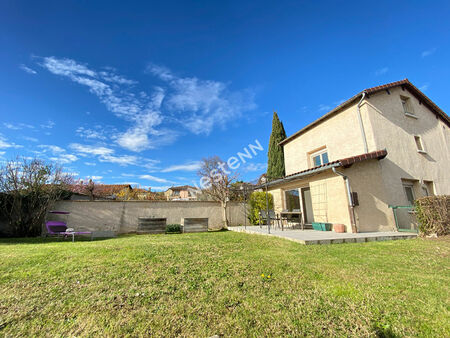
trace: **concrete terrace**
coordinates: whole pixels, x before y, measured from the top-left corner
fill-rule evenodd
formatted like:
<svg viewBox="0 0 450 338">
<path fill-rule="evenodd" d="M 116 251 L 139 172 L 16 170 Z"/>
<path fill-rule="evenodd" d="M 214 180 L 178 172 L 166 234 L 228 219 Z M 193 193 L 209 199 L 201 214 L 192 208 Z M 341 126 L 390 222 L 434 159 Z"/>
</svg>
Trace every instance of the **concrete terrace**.
<svg viewBox="0 0 450 338">
<path fill-rule="evenodd" d="M 416 238 L 417 234 L 413 233 L 393 232 L 379 232 L 357 233 L 336 233 L 332 231 L 299 230 L 297 229 L 293 230 L 289 229 L 283 231 L 279 229 L 275 229 L 271 228 L 271 233 L 268 234 L 267 226 L 249 226 L 245 229 L 242 225 L 238 227 L 229 227 L 229 230 L 239 232 L 243 232 L 251 234 L 257 234 L 277 237 L 297 242 L 305 245 L 320 244 L 360 243 L 365 242 L 395 240 Z"/>
</svg>

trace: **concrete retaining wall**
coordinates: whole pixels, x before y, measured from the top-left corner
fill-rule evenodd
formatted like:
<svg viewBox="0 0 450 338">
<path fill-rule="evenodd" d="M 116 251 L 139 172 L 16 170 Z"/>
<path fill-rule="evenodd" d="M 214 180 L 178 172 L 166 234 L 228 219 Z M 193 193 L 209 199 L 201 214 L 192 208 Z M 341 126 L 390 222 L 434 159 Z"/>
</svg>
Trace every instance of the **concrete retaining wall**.
<svg viewBox="0 0 450 338">
<path fill-rule="evenodd" d="M 117 233 L 132 233 L 137 231 L 138 227 L 138 217 L 146 217 L 167 218 L 167 224 L 181 224 L 182 218 L 209 218 L 209 229 L 217 229 L 221 228 L 222 221 L 221 217 L 222 213 L 221 204 L 217 202 L 201 201 L 60 201 L 51 209 L 71 212 L 67 219 L 69 228 L 73 228 L 77 230 L 99 231 L 100 230 L 111 230 Z M 231 225 L 235 226 L 240 224 L 244 224 L 244 208 L 242 203 L 238 203 L 230 202 L 228 209 L 228 218 Z M 47 219 L 56 220 L 65 220 L 64 216 L 49 214 Z"/>
</svg>

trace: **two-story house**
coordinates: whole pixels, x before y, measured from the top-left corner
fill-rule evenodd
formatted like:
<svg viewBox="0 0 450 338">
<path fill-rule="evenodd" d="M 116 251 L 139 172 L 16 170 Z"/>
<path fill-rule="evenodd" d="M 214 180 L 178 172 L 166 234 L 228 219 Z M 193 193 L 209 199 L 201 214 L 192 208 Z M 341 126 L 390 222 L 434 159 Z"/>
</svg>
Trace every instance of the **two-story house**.
<svg viewBox="0 0 450 338">
<path fill-rule="evenodd" d="M 165 191 L 164 193 L 168 201 L 177 200 L 195 200 L 196 198 L 195 194 L 192 193 L 195 189 L 195 188 L 188 185 L 183 185 L 185 186 L 173 186 Z"/>
<path fill-rule="evenodd" d="M 392 206 L 409 206 L 418 197 L 436 194 L 450 194 L 450 138 L 449 134 L 450 118 L 443 111 L 409 81 L 405 79 L 400 81 L 364 90 L 281 142 L 284 152 L 286 176 L 282 178 L 269 178 L 268 190 L 273 194 L 276 212 L 298 210 L 305 223 L 324 222 L 345 224 L 347 232 L 390 231 L 395 229 L 395 221 Z M 409 223 L 411 219 L 410 210 L 398 209 L 397 222 Z"/>
</svg>

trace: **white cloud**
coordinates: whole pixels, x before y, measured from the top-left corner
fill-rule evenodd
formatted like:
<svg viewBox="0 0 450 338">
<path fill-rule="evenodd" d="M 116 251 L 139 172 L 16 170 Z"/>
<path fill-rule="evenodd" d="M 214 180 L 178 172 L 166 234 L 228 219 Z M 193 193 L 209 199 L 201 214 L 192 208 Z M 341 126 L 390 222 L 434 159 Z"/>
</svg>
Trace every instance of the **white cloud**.
<svg viewBox="0 0 450 338">
<path fill-rule="evenodd" d="M 21 137 L 25 140 L 32 142 L 38 142 L 39 140 L 37 138 L 26 136 Z"/>
<path fill-rule="evenodd" d="M 35 152 L 42 155 L 47 157 L 46 153 L 52 153 L 50 154 L 54 155 L 49 157 L 50 160 L 56 162 L 63 164 L 67 164 L 78 160 L 77 156 L 72 154 L 66 153 L 66 150 L 58 146 L 54 145 L 46 145 L 42 144 L 37 146 L 39 148 L 43 150 L 40 152 Z"/>
<path fill-rule="evenodd" d="M 59 156 L 50 157 L 50 160 L 60 163 L 65 164 L 73 162 L 78 160 L 78 157 L 72 154 L 68 154 L 65 153 L 61 154 L 57 155 Z"/>
<path fill-rule="evenodd" d="M 98 181 L 104 178 L 102 177 L 104 176 L 97 176 L 93 175 L 95 176 L 87 176 L 87 178 L 92 180 L 94 181 Z"/>
<path fill-rule="evenodd" d="M 202 80 L 195 77 L 179 77 L 174 74 L 167 68 L 158 65 L 150 64 L 147 68 L 149 72 L 158 77 L 168 85 L 169 89 L 168 93 L 165 99 L 165 107 L 171 113 L 176 115 L 175 118 L 177 120 L 190 131 L 195 134 L 209 134 L 215 126 L 225 127 L 226 123 L 234 120 L 242 115 L 242 113 L 255 109 L 256 105 L 253 100 L 254 94 L 250 90 L 233 92 L 228 89 L 228 84 L 222 82 L 209 80 Z"/>
<path fill-rule="evenodd" d="M 127 149 L 134 151 L 140 151 L 154 147 L 153 140 L 151 136 L 156 134 L 155 128 L 162 123 L 162 117 L 159 110 L 164 94 L 162 90 L 155 90 L 154 96 L 148 97 L 138 97 L 121 86 L 136 83 L 110 71 L 106 72 L 97 72 L 89 68 L 85 65 L 70 59 L 60 59 L 53 57 L 44 57 L 41 65 L 54 74 L 64 76 L 75 82 L 88 87 L 89 91 L 98 97 L 101 102 L 112 112 L 117 116 L 123 118 L 132 123 L 133 126 L 126 132 L 116 137 L 117 143 Z M 113 87 L 106 82 L 113 82 Z"/>
<path fill-rule="evenodd" d="M 88 88 L 91 93 L 97 96 L 107 109 L 120 118 L 124 119 L 130 123 L 129 128 L 124 132 L 115 134 L 110 138 L 123 148 L 133 151 L 138 152 L 174 142 L 180 133 L 177 128 L 167 127 L 163 123 L 177 123 L 195 134 L 208 134 L 217 126 L 224 127 L 229 121 L 234 121 L 244 113 L 255 108 L 252 91 L 230 91 L 227 84 L 219 81 L 203 80 L 193 77 L 179 77 L 175 75 L 168 69 L 160 66 L 150 65 L 148 70 L 164 82 L 167 88 L 154 87 L 151 95 L 141 91 L 134 93 L 130 91 L 137 82 L 118 75 L 114 69 L 108 67 L 106 71 L 97 71 L 72 59 L 51 57 L 42 57 L 40 65 L 52 73 L 61 76 L 67 77 L 72 81 Z M 98 138 L 98 134 L 83 129 L 84 137 Z"/>
<path fill-rule="evenodd" d="M 421 53 L 421 57 L 423 58 L 431 55 L 435 53 L 436 49 L 437 48 L 430 48 L 432 49 L 425 50 Z"/>
<path fill-rule="evenodd" d="M 34 70 L 30 68 L 23 64 L 21 64 L 20 63 L 19 68 L 22 70 L 30 74 L 36 74 L 38 73 Z"/>
<path fill-rule="evenodd" d="M 137 84 L 137 81 L 127 79 L 122 76 L 116 74 L 112 72 L 102 71 L 99 73 L 102 79 L 108 82 L 110 82 L 120 84 L 130 85 Z"/>
<path fill-rule="evenodd" d="M 332 107 L 330 105 L 320 104 L 318 108 L 318 110 L 322 112 L 331 110 Z"/>
<path fill-rule="evenodd" d="M 84 162 L 85 165 L 90 166 L 95 166 L 98 165 L 94 162 Z"/>
<path fill-rule="evenodd" d="M 420 87 L 419 86 L 419 90 L 424 91 L 426 91 L 429 87 L 429 83 L 426 83 Z"/>
<path fill-rule="evenodd" d="M 172 182 L 166 179 L 157 177 L 151 175 L 145 174 L 147 175 L 143 175 L 139 176 L 139 178 L 160 183 L 172 183 Z"/>
<path fill-rule="evenodd" d="M 45 123 L 40 125 L 41 128 L 44 129 L 52 129 L 55 125 L 55 123 L 53 121 L 49 120 Z"/>
<path fill-rule="evenodd" d="M 8 129 L 13 130 L 19 130 L 27 128 L 29 129 L 33 129 L 36 128 L 32 125 L 31 125 L 24 123 L 6 123 L 6 122 L 2 124 Z"/>
<path fill-rule="evenodd" d="M 378 76 L 380 76 L 386 74 L 389 70 L 389 68 L 388 67 L 385 67 L 381 68 L 375 71 L 375 75 Z"/>
<path fill-rule="evenodd" d="M 161 171 L 161 172 L 165 172 L 184 171 L 196 171 L 200 168 L 201 164 L 201 163 L 197 161 L 198 162 L 191 162 L 183 164 L 175 165 L 170 166 L 162 170 Z"/>
<path fill-rule="evenodd" d="M 102 156 L 106 156 L 110 155 L 114 153 L 113 149 L 101 146 L 98 146 L 84 145 L 76 143 L 73 143 L 69 145 L 71 149 L 79 153 L 86 155 L 86 154 Z"/>
<path fill-rule="evenodd" d="M 122 166 L 133 165 L 137 165 L 138 161 L 138 157 L 133 155 L 117 155 L 119 156 L 111 155 L 104 155 L 99 157 L 99 161 L 102 162 L 106 162 L 118 164 Z"/>
<path fill-rule="evenodd" d="M 1 134 L 0 137 L 0 149 L 15 148 L 22 148 L 23 146 L 15 144 L 14 142 L 8 142 Z"/>
<path fill-rule="evenodd" d="M 160 161 L 140 157 L 133 155 L 116 155 L 114 149 L 102 146 L 85 145 L 77 143 L 73 143 L 68 146 L 73 150 L 80 156 L 86 157 L 90 155 L 98 158 L 98 161 L 111 163 L 118 164 L 122 166 L 133 165 L 140 166 L 148 169 L 152 169 Z"/>
<path fill-rule="evenodd" d="M 81 137 L 88 139 L 95 139 L 102 140 L 106 140 L 107 138 L 104 134 L 102 129 L 97 130 L 93 129 L 86 128 L 82 127 L 80 127 L 76 129 L 76 133 Z"/>
<path fill-rule="evenodd" d="M 62 148 L 58 146 L 54 145 L 47 145 L 41 144 L 43 145 L 39 145 L 36 147 L 43 149 L 44 152 L 49 151 L 53 153 L 61 153 L 66 151 Z"/>
<path fill-rule="evenodd" d="M 250 163 L 243 169 L 248 172 L 263 171 L 267 170 L 267 163 Z"/>
</svg>

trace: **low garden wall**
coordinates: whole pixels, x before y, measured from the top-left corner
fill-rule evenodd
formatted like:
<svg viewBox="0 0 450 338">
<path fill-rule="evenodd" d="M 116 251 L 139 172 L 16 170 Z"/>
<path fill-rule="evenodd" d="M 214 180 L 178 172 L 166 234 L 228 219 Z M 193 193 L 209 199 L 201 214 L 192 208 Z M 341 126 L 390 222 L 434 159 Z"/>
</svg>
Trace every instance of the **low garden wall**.
<svg viewBox="0 0 450 338">
<path fill-rule="evenodd" d="M 180 224 L 183 218 L 208 218 L 209 229 L 220 229 L 222 226 L 222 209 L 220 203 L 207 201 L 58 201 L 52 209 L 71 212 L 67 217 L 68 227 L 78 230 L 96 231 L 105 230 L 109 230 L 119 233 L 132 233 L 138 231 L 138 217 L 144 217 L 167 218 L 167 224 Z M 230 202 L 228 208 L 228 219 L 230 225 L 237 225 L 244 224 L 244 208 L 242 203 Z M 65 220 L 66 216 L 48 214 L 47 219 L 52 220 Z"/>
</svg>

